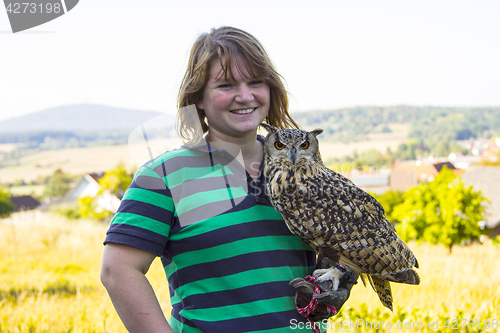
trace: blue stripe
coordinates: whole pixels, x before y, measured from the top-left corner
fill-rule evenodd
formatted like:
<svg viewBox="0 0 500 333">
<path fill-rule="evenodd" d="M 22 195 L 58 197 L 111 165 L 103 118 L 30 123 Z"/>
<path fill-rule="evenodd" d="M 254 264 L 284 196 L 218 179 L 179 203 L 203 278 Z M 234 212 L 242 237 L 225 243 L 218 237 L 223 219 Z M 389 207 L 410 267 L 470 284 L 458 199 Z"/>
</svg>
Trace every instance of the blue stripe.
<svg viewBox="0 0 500 333">
<path fill-rule="evenodd" d="M 122 200 L 118 211 L 116 217 L 119 213 L 124 212 L 137 215 L 140 217 L 145 217 L 156 220 L 163 223 L 169 224 L 169 221 L 171 221 L 173 216 L 173 212 L 162 208 L 155 205 L 150 204 L 133 200 Z"/>
<path fill-rule="evenodd" d="M 281 236 L 290 236 L 292 235 L 286 226 L 284 221 L 280 220 L 258 220 L 241 224 L 232 225 L 201 234 L 189 237 L 176 241 L 174 247 L 171 251 L 172 256 L 182 253 L 199 250 L 215 246 L 221 245 L 221 238 L 226 243 L 249 238 L 269 236 L 269 231 L 272 230 L 272 235 Z"/>
<path fill-rule="evenodd" d="M 160 257 L 164 254 L 165 245 L 167 241 L 167 237 L 161 235 L 147 230 L 130 225 L 122 224 L 110 225 L 104 244 L 109 243 L 114 243 L 132 246 L 152 253 Z"/>
<path fill-rule="evenodd" d="M 291 310 L 289 311 L 279 312 L 268 314 L 239 318 L 228 320 L 222 320 L 213 322 L 209 322 L 196 320 L 191 321 L 179 316 L 177 312 L 172 311 L 172 316 L 186 325 L 193 327 L 203 327 L 204 332 L 223 332 L 240 333 L 252 331 L 261 331 L 277 329 L 281 329 L 281 332 L 294 332 L 298 331 L 303 332 L 312 332 L 312 330 L 301 330 L 296 326 L 292 326 L 292 323 L 308 323 L 296 310 Z M 301 325 L 301 327 L 305 327 L 307 325 Z"/>
<path fill-rule="evenodd" d="M 169 278 L 169 285 L 175 289 L 181 285 L 210 278 L 226 276 L 261 268 L 290 266 L 291 267 L 302 266 L 306 261 L 312 269 L 315 264 L 315 258 L 316 254 L 314 251 L 292 250 L 277 250 L 273 251 L 265 251 L 250 253 L 242 255 L 207 263 L 198 264 L 194 266 L 189 266 L 178 270 Z M 166 258 L 162 257 L 162 262 L 165 266 L 171 263 Z"/>
<path fill-rule="evenodd" d="M 200 294 L 184 297 L 181 303 L 173 304 L 171 305 L 178 311 L 182 310 L 183 306 L 182 304 L 204 304 L 206 299 L 210 299 L 210 304 L 205 304 L 210 307 L 219 307 L 240 304 L 243 298 L 246 302 L 252 302 L 267 299 L 278 298 L 286 296 L 292 297 L 295 295 L 295 291 L 292 287 L 285 289 L 289 292 L 285 294 L 281 293 L 283 283 L 287 283 L 289 282 L 278 281 L 274 282 L 270 282 L 231 290 L 236 294 L 241 295 L 240 301 L 235 304 L 235 299 L 231 299 L 227 297 L 227 290 L 222 291 Z"/>
</svg>

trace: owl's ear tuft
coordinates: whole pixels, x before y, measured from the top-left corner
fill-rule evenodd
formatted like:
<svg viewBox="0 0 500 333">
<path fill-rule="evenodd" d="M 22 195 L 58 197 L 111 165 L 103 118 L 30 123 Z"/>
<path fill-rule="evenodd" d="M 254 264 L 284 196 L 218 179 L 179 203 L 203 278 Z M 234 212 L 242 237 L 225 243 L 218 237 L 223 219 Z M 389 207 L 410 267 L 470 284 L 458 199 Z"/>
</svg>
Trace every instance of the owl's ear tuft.
<svg viewBox="0 0 500 333">
<path fill-rule="evenodd" d="M 269 125 L 270 124 L 261 123 L 260 126 L 264 127 L 268 132 L 273 133 L 277 132 L 279 130 L 273 126 Z"/>
<path fill-rule="evenodd" d="M 311 132 L 315 137 L 322 133 L 323 131 L 323 129 L 318 129 L 320 128 L 316 129 L 315 129 L 312 131 Z"/>
</svg>

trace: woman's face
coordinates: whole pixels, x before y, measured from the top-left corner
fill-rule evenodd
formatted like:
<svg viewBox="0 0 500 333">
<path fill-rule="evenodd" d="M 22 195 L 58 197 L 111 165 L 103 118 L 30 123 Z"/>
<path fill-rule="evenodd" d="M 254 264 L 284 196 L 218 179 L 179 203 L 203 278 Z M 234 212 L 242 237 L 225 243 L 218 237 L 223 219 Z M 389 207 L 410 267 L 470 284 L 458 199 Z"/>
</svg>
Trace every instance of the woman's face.
<svg viewBox="0 0 500 333">
<path fill-rule="evenodd" d="M 240 138 L 249 135 L 255 135 L 257 127 L 263 122 L 269 112 L 270 102 L 270 91 L 269 87 L 266 83 L 251 75 L 246 65 L 240 62 L 240 66 L 235 65 L 241 59 L 235 58 L 230 67 L 235 79 L 231 78 L 228 70 L 228 78 L 225 77 L 218 59 L 212 61 L 209 65 L 209 77 L 207 83 L 203 92 L 202 99 L 196 103 L 197 108 L 204 110 L 209 127 L 209 133 L 211 137 L 217 137 L 226 141 L 231 141 L 231 138 Z"/>
</svg>

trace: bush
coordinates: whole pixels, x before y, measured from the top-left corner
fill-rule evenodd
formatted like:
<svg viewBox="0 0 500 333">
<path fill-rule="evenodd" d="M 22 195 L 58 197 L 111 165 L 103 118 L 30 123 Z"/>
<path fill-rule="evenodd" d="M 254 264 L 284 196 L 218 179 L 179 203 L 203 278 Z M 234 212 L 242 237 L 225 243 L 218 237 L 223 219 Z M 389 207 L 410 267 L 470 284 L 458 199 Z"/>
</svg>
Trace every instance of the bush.
<svg viewBox="0 0 500 333">
<path fill-rule="evenodd" d="M 107 210 L 101 209 L 97 206 L 95 202 L 95 198 L 89 196 L 85 196 L 85 197 L 78 199 L 78 212 L 80 217 L 84 218 L 101 220 L 105 220 L 109 218 L 113 213 Z"/>
<path fill-rule="evenodd" d="M 11 198 L 12 196 L 10 192 L 7 188 L 1 187 L 0 188 L 0 218 L 5 218 L 9 216 L 15 211 L 16 207 L 14 203 L 12 202 Z"/>
</svg>

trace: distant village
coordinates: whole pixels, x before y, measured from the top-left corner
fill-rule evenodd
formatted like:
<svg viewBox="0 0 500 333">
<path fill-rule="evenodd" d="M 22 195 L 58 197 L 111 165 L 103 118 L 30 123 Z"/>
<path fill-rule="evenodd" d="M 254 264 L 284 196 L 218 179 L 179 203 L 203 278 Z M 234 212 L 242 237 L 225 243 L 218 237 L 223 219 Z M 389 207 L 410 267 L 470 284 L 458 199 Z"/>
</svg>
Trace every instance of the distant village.
<svg viewBox="0 0 500 333">
<path fill-rule="evenodd" d="M 500 164 L 498 158 L 500 151 L 500 138 L 496 138 L 495 141 L 481 140 L 468 140 L 458 141 L 461 147 L 471 152 L 470 156 L 453 153 L 446 157 L 435 158 L 431 157 L 414 160 L 396 161 L 392 168 L 382 169 L 373 169 L 366 171 L 341 172 L 358 186 L 369 192 L 380 194 L 390 190 L 403 192 L 423 181 L 432 181 L 444 167 L 454 171 L 467 186 L 473 186 L 474 191 L 481 191 L 484 196 L 490 200 L 485 205 L 485 216 L 484 227 L 492 229 L 491 238 L 500 234 Z"/>
</svg>

